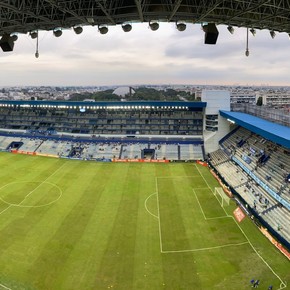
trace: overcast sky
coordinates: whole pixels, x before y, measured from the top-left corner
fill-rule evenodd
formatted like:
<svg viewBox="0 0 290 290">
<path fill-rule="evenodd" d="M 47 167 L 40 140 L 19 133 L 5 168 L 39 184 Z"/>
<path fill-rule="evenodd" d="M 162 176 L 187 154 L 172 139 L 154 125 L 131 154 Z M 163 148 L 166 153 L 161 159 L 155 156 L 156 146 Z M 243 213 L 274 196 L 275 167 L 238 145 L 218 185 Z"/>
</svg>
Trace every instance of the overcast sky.
<svg viewBox="0 0 290 290">
<path fill-rule="evenodd" d="M 177 84 L 192 84 L 259 85 L 263 84 L 274 85 L 290 85 L 290 41 L 288 35 L 284 33 L 277 33 L 275 39 L 270 38 L 269 30 L 258 31 L 255 37 L 249 34 L 249 43 L 250 57 L 245 57 L 246 39 L 246 28 L 236 28 L 233 36 L 228 32 L 225 26 L 218 26 L 219 32 L 219 37 L 216 45 L 204 45 L 204 34 L 199 25 L 188 24 L 186 31 L 182 32 L 177 31 L 173 23 L 160 23 L 160 29 L 153 32 L 148 28 L 148 24 L 134 24 L 131 32 L 125 33 L 120 26 L 109 27 L 109 32 L 105 35 L 100 35 L 96 27 L 84 27 L 83 34 L 77 35 L 71 30 L 64 30 L 62 36 L 58 38 L 54 37 L 52 32 L 39 31 L 39 58 L 35 59 L 36 40 L 32 40 L 28 35 L 20 35 L 15 44 L 13 52 L 6 53 L 0 52 L 0 63 L 1 69 L 0 86 L 29 85 L 92 85 Z"/>
</svg>

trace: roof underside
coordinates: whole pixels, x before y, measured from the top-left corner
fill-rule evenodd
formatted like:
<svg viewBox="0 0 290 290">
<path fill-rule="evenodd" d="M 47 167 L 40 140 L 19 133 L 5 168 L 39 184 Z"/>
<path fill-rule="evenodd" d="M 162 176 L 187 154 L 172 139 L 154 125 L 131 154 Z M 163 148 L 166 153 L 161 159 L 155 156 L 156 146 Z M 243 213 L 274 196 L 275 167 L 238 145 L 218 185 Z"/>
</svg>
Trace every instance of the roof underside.
<svg viewBox="0 0 290 290">
<path fill-rule="evenodd" d="M 226 118 L 247 129 L 277 144 L 279 144 L 286 148 L 290 149 L 290 128 L 282 125 L 265 120 L 251 115 L 239 112 L 220 111 L 221 116 Z"/>
<path fill-rule="evenodd" d="M 266 29 L 290 33 L 290 1 L 274 0 L 266 1 L 238 0 L 236 1 L 208 0 L 96 0 L 0 0 L 0 35 L 6 33 L 10 34 L 15 32 L 26 33 L 35 30 L 52 30 L 56 28 L 70 28 L 77 25 L 115 25 L 130 22 L 147 22 L 151 21 L 172 22 L 181 21 L 189 23 L 212 23 L 260 29 Z"/>
</svg>

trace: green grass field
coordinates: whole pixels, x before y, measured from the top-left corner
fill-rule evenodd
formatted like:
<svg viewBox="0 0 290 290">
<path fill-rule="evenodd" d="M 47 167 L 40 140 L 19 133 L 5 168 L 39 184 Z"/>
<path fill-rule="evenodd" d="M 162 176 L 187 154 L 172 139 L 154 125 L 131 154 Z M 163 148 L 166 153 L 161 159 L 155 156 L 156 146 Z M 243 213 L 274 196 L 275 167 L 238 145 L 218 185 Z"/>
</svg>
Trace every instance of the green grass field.
<svg viewBox="0 0 290 290">
<path fill-rule="evenodd" d="M 222 207 L 212 192 L 218 184 L 206 168 L 192 163 L 153 164 L 129 163 L 123 164 L 101 163 L 15 155 L 7 153 L 0 153 L 0 289 L 48 289 L 52 290 L 129 289 L 250 289 L 250 281 L 253 277 L 261 281 L 259 289 L 267 289 L 271 283 L 275 289 L 287 288 L 290 281 L 290 262 L 272 246 L 248 218 L 238 224 L 231 215 L 236 205 Z"/>
</svg>

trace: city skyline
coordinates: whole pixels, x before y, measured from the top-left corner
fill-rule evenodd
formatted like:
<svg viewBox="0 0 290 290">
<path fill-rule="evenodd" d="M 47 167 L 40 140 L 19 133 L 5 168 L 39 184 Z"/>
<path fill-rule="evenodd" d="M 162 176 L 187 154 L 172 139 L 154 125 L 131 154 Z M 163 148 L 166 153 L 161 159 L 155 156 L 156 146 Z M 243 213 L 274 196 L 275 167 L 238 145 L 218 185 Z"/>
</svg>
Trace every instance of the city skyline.
<svg viewBox="0 0 290 290">
<path fill-rule="evenodd" d="M 96 27 L 85 27 L 82 35 L 77 35 L 71 30 L 64 30 L 62 36 L 58 38 L 54 37 L 51 31 L 39 31 L 39 58 L 35 58 L 36 42 L 27 35 L 20 35 L 15 44 L 13 53 L 0 53 L 0 62 L 2 70 L 2 75 L 0 79 L 0 86 L 51 85 L 68 86 L 72 85 L 81 86 L 86 86 L 150 84 L 178 84 L 223 85 L 254 85 L 285 86 L 289 85 L 290 64 L 287 60 L 290 53 L 288 35 L 284 33 L 276 33 L 276 38 L 272 40 L 268 30 L 258 30 L 255 38 L 249 33 L 249 43 L 250 57 L 245 57 L 246 41 L 246 28 L 236 28 L 233 36 L 228 32 L 226 26 L 218 26 L 219 32 L 219 37 L 216 45 L 204 45 L 204 33 L 199 25 L 188 24 L 186 31 L 182 32 L 177 31 L 174 24 L 161 22 L 159 30 L 153 32 L 148 27 L 148 23 L 132 23 L 132 32 L 124 33 L 120 26 L 109 27 L 109 32 L 105 35 L 100 35 Z"/>
</svg>

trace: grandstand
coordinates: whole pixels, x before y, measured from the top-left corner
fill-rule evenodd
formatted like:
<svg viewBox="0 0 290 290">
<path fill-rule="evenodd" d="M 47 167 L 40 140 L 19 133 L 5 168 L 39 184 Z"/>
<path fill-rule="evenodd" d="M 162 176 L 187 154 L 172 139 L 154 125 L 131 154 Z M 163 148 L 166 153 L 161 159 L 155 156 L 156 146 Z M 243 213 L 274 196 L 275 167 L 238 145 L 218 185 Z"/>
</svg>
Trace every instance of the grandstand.
<svg viewBox="0 0 290 290">
<path fill-rule="evenodd" d="M 0 127 L 2 131 L 2 135 L 6 137 L 8 141 L 3 138 L 1 149 L 6 150 L 9 145 L 9 141 L 13 142 L 12 133 L 16 141 L 19 137 L 24 142 L 19 150 L 35 154 L 50 155 L 72 158 L 100 160 L 123 159 L 147 159 L 159 161 L 166 160 L 204 160 L 203 141 L 203 113 L 206 102 L 190 102 L 186 103 L 178 102 L 104 102 L 100 103 L 31 101 L 32 102 L 18 101 L 0 101 Z"/>
<path fill-rule="evenodd" d="M 289 208 L 290 196 L 290 183 L 288 178 L 290 170 L 290 158 L 289 149 L 275 143 L 253 132 L 242 127 L 237 127 L 237 129 L 229 134 L 221 140 L 220 144 L 221 148 L 209 154 L 209 162 L 217 171 L 234 192 L 242 199 L 247 207 L 252 210 L 252 213 L 258 217 L 260 222 L 277 235 L 283 242 L 289 246 L 290 236 L 290 212 Z"/>
</svg>

